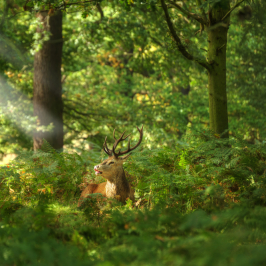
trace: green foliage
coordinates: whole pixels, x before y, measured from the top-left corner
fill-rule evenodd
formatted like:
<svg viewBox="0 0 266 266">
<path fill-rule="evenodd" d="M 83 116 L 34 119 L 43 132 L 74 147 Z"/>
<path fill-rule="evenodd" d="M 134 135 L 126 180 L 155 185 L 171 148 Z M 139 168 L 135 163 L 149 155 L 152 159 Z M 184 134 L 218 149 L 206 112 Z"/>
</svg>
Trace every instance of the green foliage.
<svg viewBox="0 0 266 266">
<path fill-rule="evenodd" d="M 154 1 L 141 2 L 124 1 L 125 8 L 110 2 L 100 2 L 103 14 L 94 12 L 99 9 L 89 3 L 83 6 L 72 6 L 64 15 L 64 50 L 62 64 L 65 138 L 65 152 L 58 153 L 45 144 L 42 150 L 34 153 L 29 151 L 32 145 L 31 137 L 34 130 L 49 130 L 37 126 L 37 120 L 32 116 L 33 56 L 31 52 L 44 40 L 34 34 L 37 23 L 35 16 L 23 13 L 11 14 L 16 8 L 10 7 L 6 14 L 4 1 L 1 1 L 1 71 L 3 75 L 1 79 L 0 134 L 1 154 L 21 151 L 18 159 L 0 168 L 0 265 L 180 265 L 264 265 L 265 261 L 266 193 L 265 168 L 266 155 L 265 146 L 265 105 L 262 100 L 265 95 L 265 31 L 263 10 L 257 1 L 252 1 L 252 20 L 242 21 L 232 13 L 227 49 L 228 53 L 228 103 L 231 140 L 224 140 L 208 131 L 208 94 L 206 90 L 207 78 L 202 69 L 180 56 L 166 28 L 162 13 Z M 135 189 L 136 207 L 129 200 L 123 207 L 115 201 L 99 203 L 97 194 L 87 199 L 81 207 L 77 208 L 81 183 L 102 181 L 93 179 L 93 165 L 101 161 L 99 151 L 106 135 L 111 144 L 111 133 L 116 126 L 118 132 L 133 132 L 133 143 L 138 136 L 135 126 L 144 123 L 143 150 L 135 151 L 125 165 L 129 178 Z M 206 57 L 206 32 L 195 35 L 199 25 L 170 9 L 175 28 L 182 32 L 181 40 L 190 52 L 201 57 Z M 190 12 L 200 13 L 200 8 L 208 9 L 208 5 L 223 3 L 218 1 L 203 1 L 199 7 L 192 1 L 185 1 Z M 52 10 L 67 1 L 45 1 L 45 8 Z M 43 1 L 27 1 L 27 8 L 38 11 Z M 20 6 L 23 1 L 12 1 Z M 187 87 L 189 94 L 183 93 Z"/>
<path fill-rule="evenodd" d="M 0 242 L 1 251 L 0 260 L 1 265 L 63 265 L 86 265 L 81 262 L 79 249 L 75 247 L 68 247 L 57 241 L 56 239 L 49 236 L 49 230 L 43 230 L 39 232 L 32 231 L 22 228 L 10 228 L 3 226 L 0 230 L 1 239 Z"/>
<path fill-rule="evenodd" d="M 26 152 L 22 153 L 17 157 L 14 165 L 6 167 L 2 167 L 1 171 L 2 187 L 2 192 L 1 196 L 2 200 L 8 201 L 12 199 L 19 203 L 24 202 L 38 200 L 39 195 L 43 193 L 48 193 L 49 195 L 60 196 L 60 198 L 69 198 L 72 194 L 72 196 L 79 191 L 78 186 L 82 181 L 83 176 L 86 174 L 86 166 L 91 163 L 91 159 L 84 159 L 77 154 L 59 153 L 51 148 L 47 142 L 45 141 L 41 151 L 35 152 Z"/>
<path fill-rule="evenodd" d="M 135 152 L 125 165 L 135 189 L 138 205 L 132 209 L 132 202 L 128 201 L 126 205 L 122 206 L 110 200 L 99 203 L 99 195 L 91 196 L 80 208 L 76 208 L 79 195 L 77 185 L 82 182 L 82 176 L 93 167 L 91 163 L 99 160 L 99 155 L 92 152 L 83 155 L 60 153 L 56 152 L 46 143 L 40 152 L 22 154 L 11 164 L 0 169 L 1 178 L 0 225 L 0 265 L 74 265 L 154 265 L 243 265 L 264 264 L 264 259 L 266 218 L 265 207 L 266 191 L 265 172 L 266 150 L 264 144 L 252 145 L 240 139 L 223 140 L 208 132 L 197 134 L 189 134 L 174 147 Z"/>
<path fill-rule="evenodd" d="M 105 136 L 110 134 L 115 127 L 122 131 L 126 129 L 130 131 L 134 126 L 144 124 L 147 144 L 158 147 L 162 145 L 172 146 L 190 128 L 201 132 L 208 127 L 208 95 L 206 90 L 207 78 L 203 69 L 184 59 L 178 52 L 168 32 L 163 13 L 157 6 L 155 10 L 147 6 L 153 2 L 132 6 L 132 2 L 124 1 L 131 6 L 131 13 L 113 3 L 101 2 L 102 16 L 96 7 L 89 4 L 68 6 L 64 15 L 63 32 L 64 42 L 62 66 L 64 111 L 65 145 L 73 148 L 75 141 L 81 141 L 85 144 L 93 143 L 101 146 Z M 228 42 L 228 72 L 227 76 L 230 134 L 234 136 L 241 135 L 253 143 L 257 140 L 264 141 L 264 106 L 261 102 L 264 94 L 265 81 L 264 74 L 264 18 L 260 14 L 260 3 L 254 2 L 252 6 L 252 20 L 240 21 L 236 15 L 239 10 L 231 14 L 231 23 Z M 47 130 L 38 126 L 33 114 L 32 98 L 33 74 L 33 56 L 30 51 L 44 39 L 39 36 L 32 40 L 39 21 L 27 11 L 16 15 L 17 20 L 3 20 L 3 34 L 20 53 L 10 51 L 2 54 L 18 57 L 23 56 L 20 67 L 10 59 L 2 57 L 3 71 L 7 80 L 9 93 L 1 88 L 1 94 L 6 95 L 5 100 L 0 102 L 1 150 L 2 154 L 13 153 L 18 150 L 31 149 L 32 145 L 31 138 L 34 130 Z M 198 25 L 191 19 L 188 23 L 183 15 L 177 17 L 177 10 L 168 10 L 174 18 L 175 29 L 182 29 L 182 41 L 191 53 L 201 57 L 206 57 L 206 32 L 195 35 Z M 200 13 L 200 8 L 193 2 L 187 1 L 186 8 L 192 12 Z M 62 5 L 63 1 L 45 1 L 45 5 L 52 9 Z M 39 8 L 41 1 L 28 1 L 27 5 L 35 10 Z M 220 1 L 200 1 L 204 7 Z M 188 95 L 182 94 L 185 88 L 191 88 Z M 8 10 L 8 15 L 12 16 L 13 9 Z M 15 1 L 20 8 L 22 2 Z M 86 18 L 82 18 L 82 14 L 89 14 Z"/>
<path fill-rule="evenodd" d="M 218 138 L 207 132 L 199 134 L 188 134 L 186 137 L 187 144 L 181 142 L 174 150 L 166 148 L 138 153 L 137 157 L 133 156 L 132 160 L 125 166 L 130 175 L 135 175 L 136 191 L 136 195 L 150 206 L 154 206 L 161 201 L 177 208 L 183 213 L 189 212 L 199 207 L 209 211 L 218 208 L 224 208 L 232 206 L 236 202 L 244 203 L 248 197 L 248 205 L 258 204 L 265 205 L 264 195 L 266 191 L 265 182 L 265 163 L 266 153 L 265 144 L 251 145 L 240 139 L 223 140 Z"/>
</svg>

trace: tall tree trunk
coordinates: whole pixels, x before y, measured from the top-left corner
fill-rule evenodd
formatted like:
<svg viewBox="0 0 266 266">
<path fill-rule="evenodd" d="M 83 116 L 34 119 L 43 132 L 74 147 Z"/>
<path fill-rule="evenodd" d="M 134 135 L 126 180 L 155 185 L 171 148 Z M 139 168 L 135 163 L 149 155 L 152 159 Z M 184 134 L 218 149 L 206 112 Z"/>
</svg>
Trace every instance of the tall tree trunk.
<svg viewBox="0 0 266 266">
<path fill-rule="evenodd" d="M 167 24 L 172 36 L 172 38 L 175 42 L 179 51 L 188 59 L 196 62 L 200 65 L 207 69 L 208 73 L 209 106 L 210 124 L 210 129 L 215 133 L 219 135 L 227 130 L 228 130 L 228 116 L 227 105 L 226 82 L 226 57 L 227 35 L 230 19 L 230 13 L 244 1 L 241 1 L 230 10 L 230 4 L 231 0 L 226 0 L 214 1 L 208 13 L 209 17 L 208 19 L 202 7 L 202 0 L 196 0 L 202 14 L 200 15 L 192 13 L 177 3 L 171 1 L 170 5 L 175 7 L 188 17 L 191 17 L 200 23 L 201 27 L 200 33 L 207 25 L 208 35 L 208 59 L 206 60 L 190 53 L 185 46 L 178 35 L 171 20 L 165 0 L 161 0 L 161 4 L 164 11 Z M 220 137 L 228 138 L 229 136 L 228 132 Z"/>
<path fill-rule="evenodd" d="M 229 26 L 229 17 L 222 22 L 221 23 L 222 19 L 230 9 L 230 0 L 223 0 L 213 6 L 209 13 L 210 23 L 210 29 L 208 32 L 208 60 L 211 65 L 211 67 L 208 72 L 208 80 L 209 102 L 210 129 L 217 134 L 221 134 L 228 129 L 227 95 L 226 90 L 226 58 L 227 38 L 227 34 Z M 221 136 L 226 138 L 230 137 L 229 136 L 228 132 Z"/>
<path fill-rule="evenodd" d="M 47 132 L 39 131 L 35 132 L 34 137 L 34 150 L 41 148 L 44 138 L 54 149 L 62 149 L 63 145 L 63 109 L 62 96 L 61 73 L 61 68 L 62 48 L 63 44 L 62 39 L 62 14 L 59 10 L 50 17 L 46 11 L 44 12 L 40 12 L 38 15 L 43 25 L 43 29 L 38 29 L 39 32 L 46 31 L 50 32 L 50 40 L 45 42 L 44 43 L 41 50 L 36 53 L 34 59 L 34 90 L 33 97 L 34 113 L 38 118 L 38 124 L 46 126 L 53 124 L 53 128 L 52 131 L 45 131 Z"/>
</svg>

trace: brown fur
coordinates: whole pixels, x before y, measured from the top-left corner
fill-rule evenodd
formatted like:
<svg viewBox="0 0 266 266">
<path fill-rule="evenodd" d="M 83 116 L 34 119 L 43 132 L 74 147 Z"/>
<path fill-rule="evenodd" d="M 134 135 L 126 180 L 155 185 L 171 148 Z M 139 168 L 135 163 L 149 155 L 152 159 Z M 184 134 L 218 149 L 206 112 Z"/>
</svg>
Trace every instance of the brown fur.
<svg viewBox="0 0 266 266">
<path fill-rule="evenodd" d="M 129 156 L 131 151 L 137 148 L 140 144 L 142 140 L 143 134 L 143 125 L 141 129 L 137 128 L 139 132 L 140 136 L 139 140 L 134 147 L 130 147 L 130 138 L 128 142 L 128 147 L 126 151 L 121 151 L 121 148 L 116 154 L 115 150 L 118 144 L 123 141 L 129 137 L 129 135 L 124 137 L 125 131 L 117 140 L 115 137 L 115 129 L 113 135 L 115 142 L 112 149 L 109 149 L 106 143 L 107 136 L 103 145 L 103 150 L 109 157 L 100 164 L 94 167 L 96 175 L 100 175 L 108 181 L 100 184 L 89 184 L 83 191 L 79 200 L 78 206 L 80 206 L 85 198 L 89 198 L 91 194 L 97 193 L 101 193 L 104 197 L 111 198 L 116 198 L 121 202 L 125 203 L 126 199 L 128 198 L 134 201 L 134 190 L 130 186 L 129 182 L 127 181 L 123 167 L 123 163 Z M 122 155 L 126 155 L 122 157 L 118 157 Z"/>
<path fill-rule="evenodd" d="M 123 167 L 123 163 L 127 156 L 119 158 L 112 156 L 107 159 L 100 164 L 94 167 L 98 170 L 102 172 L 101 176 L 103 176 L 108 181 L 103 183 L 97 184 L 90 184 L 84 189 L 78 202 L 78 206 L 82 206 L 81 205 L 84 199 L 90 197 L 90 194 L 101 193 L 104 197 L 111 198 L 115 198 L 124 203 L 125 203 L 126 199 L 128 198 L 134 201 L 134 191 L 131 187 L 126 178 Z"/>
<path fill-rule="evenodd" d="M 82 204 L 84 199 L 89 197 L 89 195 L 95 193 L 99 193 L 106 197 L 105 186 L 106 186 L 106 182 L 98 184 L 89 184 L 82 192 L 80 198 L 78 202 L 78 208 Z"/>
</svg>

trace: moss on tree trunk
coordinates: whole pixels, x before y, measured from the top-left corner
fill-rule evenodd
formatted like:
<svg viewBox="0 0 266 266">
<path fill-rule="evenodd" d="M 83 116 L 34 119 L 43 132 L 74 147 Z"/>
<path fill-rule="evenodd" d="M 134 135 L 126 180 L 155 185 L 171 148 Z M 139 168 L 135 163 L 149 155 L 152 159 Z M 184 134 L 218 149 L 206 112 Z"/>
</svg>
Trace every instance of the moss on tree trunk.
<svg viewBox="0 0 266 266">
<path fill-rule="evenodd" d="M 226 58 L 227 38 L 227 34 L 229 26 L 229 17 L 222 21 L 222 19 L 227 13 L 230 9 L 230 5 L 229 1 L 225 0 L 213 6 L 209 13 L 209 17 L 210 25 L 208 32 L 208 61 L 212 67 L 208 71 L 208 81 L 209 103 L 210 128 L 214 133 L 219 134 L 223 133 L 223 132 L 228 129 L 228 117 L 227 104 L 226 81 Z M 228 138 L 228 132 L 221 136 Z"/>
</svg>

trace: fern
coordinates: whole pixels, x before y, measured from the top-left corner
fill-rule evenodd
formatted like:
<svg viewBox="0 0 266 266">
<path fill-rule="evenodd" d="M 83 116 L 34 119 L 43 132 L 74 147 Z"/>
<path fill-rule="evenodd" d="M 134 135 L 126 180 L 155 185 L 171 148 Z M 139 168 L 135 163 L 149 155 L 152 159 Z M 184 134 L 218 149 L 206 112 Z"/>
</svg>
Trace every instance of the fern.
<svg viewBox="0 0 266 266">
<path fill-rule="evenodd" d="M 129 201 L 124 207 L 111 200 L 99 205 L 95 197 L 91 197 L 81 209 L 76 208 L 79 195 L 78 185 L 82 182 L 84 177 L 93 178 L 89 173 L 95 161 L 99 161 L 100 154 L 89 153 L 80 155 L 54 151 L 47 143 L 43 150 L 34 153 L 24 152 L 7 167 L 0 167 L 1 186 L 0 203 L 0 265 L 7 265 L 79 265 L 180 265 L 243 265 L 243 261 L 251 265 L 263 265 L 265 259 L 264 252 L 266 240 L 266 214 L 265 210 L 266 200 L 266 184 L 265 171 L 266 153 L 265 144 L 250 145 L 241 140 L 233 139 L 230 142 L 218 139 L 207 133 L 185 137 L 187 142 L 180 142 L 177 148 L 146 149 L 132 156 L 125 165 L 129 177 L 135 187 L 138 204 L 134 209 Z"/>
</svg>

